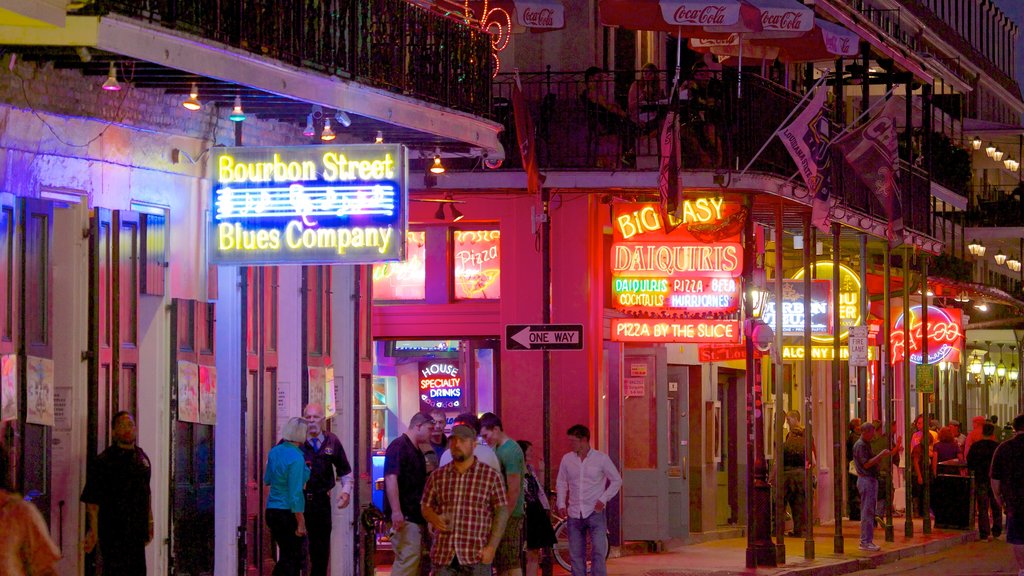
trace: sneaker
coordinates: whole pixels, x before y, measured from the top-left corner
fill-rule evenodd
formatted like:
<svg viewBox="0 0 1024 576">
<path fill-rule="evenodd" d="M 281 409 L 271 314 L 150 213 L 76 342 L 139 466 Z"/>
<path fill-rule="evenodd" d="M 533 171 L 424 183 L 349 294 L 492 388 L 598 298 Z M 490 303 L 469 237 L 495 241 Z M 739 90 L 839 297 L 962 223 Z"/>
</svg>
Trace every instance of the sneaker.
<svg viewBox="0 0 1024 576">
<path fill-rule="evenodd" d="M 859 549 L 865 551 L 870 551 L 874 552 L 880 550 L 880 547 L 873 543 L 870 542 L 866 543 L 862 543 L 859 545 Z"/>
</svg>

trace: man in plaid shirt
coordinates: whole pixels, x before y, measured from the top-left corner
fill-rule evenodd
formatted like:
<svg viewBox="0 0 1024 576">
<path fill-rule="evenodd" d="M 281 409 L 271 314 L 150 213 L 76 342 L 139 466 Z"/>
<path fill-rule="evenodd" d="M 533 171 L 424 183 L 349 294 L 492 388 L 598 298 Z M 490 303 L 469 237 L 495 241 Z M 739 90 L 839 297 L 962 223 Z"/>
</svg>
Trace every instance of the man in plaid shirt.
<svg viewBox="0 0 1024 576">
<path fill-rule="evenodd" d="M 454 426 L 449 444 L 453 460 L 452 465 L 439 468 L 428 479 L 421 502 L 422 514 L 436 531 L 431 552 L 431 560 L 436 569 L 436 576 L 489 576 L 496 549 L 502 537 L 509 514 L 506 503 L 504 486 L 500 474 L 492 468 L 478 461 L 473 454 L 476 443 L 476 430 L 464 425 Z"/>
</svg>

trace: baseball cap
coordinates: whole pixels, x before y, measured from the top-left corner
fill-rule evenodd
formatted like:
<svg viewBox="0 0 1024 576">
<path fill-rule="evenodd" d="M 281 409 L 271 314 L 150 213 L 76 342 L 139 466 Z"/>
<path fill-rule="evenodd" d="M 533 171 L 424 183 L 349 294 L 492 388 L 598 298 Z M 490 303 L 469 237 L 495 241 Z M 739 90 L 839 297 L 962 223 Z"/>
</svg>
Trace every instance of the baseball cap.
<svg viewBox="0 0 1024 576">
<path fill-rule="evenodd" d="M 410 427 L 418 426 L 424 424 L 433 424 L 435 421 L 429 412 L 422 411 L 415 414 L 410 421 Z"/>
<path fill-rule="evenodd" d="M 476 438 L 476 433 L 474 429 L 469 426 L 463 424 L 455 425 L 452 431 L 452 436 L 457 437 L 462 439 L 475 440 Z"/>
</svg>

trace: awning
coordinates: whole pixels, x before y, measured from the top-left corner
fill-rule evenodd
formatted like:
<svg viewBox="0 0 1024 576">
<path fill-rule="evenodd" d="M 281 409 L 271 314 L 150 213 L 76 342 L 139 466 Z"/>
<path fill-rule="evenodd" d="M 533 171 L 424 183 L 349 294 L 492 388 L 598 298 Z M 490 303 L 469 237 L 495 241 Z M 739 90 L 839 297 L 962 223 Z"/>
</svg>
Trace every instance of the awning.
<svg viewBox="0 0 1024 576">
<path fill-rule="evenodd" d="M 928 277 L 928 288 L 938 297 L 943 297 L 1004 305 L 1019 310 L 1024 310 L 1024 303 L 1004 291 L 997 288 L 977 283 L 960 281 L 941 277 Z"/>
<path fill-rule="evenodd" d="M 706 37 L 717 34 L 721 36 L 737 31 L 760 31 L 762 26 L 760 20 L 761 14 L 752 4 L 739 0 L 599 0 L 599 12 L 601 24 L 608 26 L 618 26 L 635 30 L 663 31 L 687 37 Z"/>
<path fill-rule="evenodd" d="M 1008 124 L 971 118 L 965 118 L 963 121 L 962 130 L 965 134 L 974 135 L 1005 136 L 1013 136 L 1024 135 L 1024 126 L 1017 124 Z"/>
<path fill-rule="evenodd" d="M 507 14 L 513 25 L 513 31 L 527 30 L 538 32 L 563 29 L 565 25 L 564 7 L 560 0 L 491 0 L 488 4 L 488 12 L 492 14 L 483 20 L 488 21 L 494 20 L 495 10 Z M 478 6 L 484 2 L 473 2 Z"/>
<path fill-rule="evenodd" d="M 812 62 L 833 60 L 843 56 L 856 56 L 859 52 L 859 36 L 844 27 L 816 18 L 813 28 L 809 31 L 791 38 L 767 37 L 765 31 L 748 35 L 732 34 L 725 39 L 703 38 L 690 38 L 689 43 L 691 49 L 700 52 L 709 52 L 718 56 L 729 57 L 736 57 L 740 55 L 740 44 L 741 38 L 743 43 L 742 51 L 744 58 L 772 60 L 779 59 L 785 62 Z"/>
</svg>

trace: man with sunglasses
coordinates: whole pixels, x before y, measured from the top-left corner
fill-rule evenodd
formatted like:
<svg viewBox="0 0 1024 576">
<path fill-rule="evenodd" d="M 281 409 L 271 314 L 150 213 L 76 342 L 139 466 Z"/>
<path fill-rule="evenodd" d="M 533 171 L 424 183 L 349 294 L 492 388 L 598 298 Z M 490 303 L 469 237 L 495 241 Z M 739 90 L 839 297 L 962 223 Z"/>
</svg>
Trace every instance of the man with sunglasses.
<svg viewBox="0 0 1024 576">
<path fill-rule="evenodd" d="M 336 435 L 324 429 L 325 411 L 322 405 L 310 402 L 304 409 L 303 416 L 308 424 L 308 439 L 301 447 L 311 474 L 305 488 L 305 515 L 310 561 L 311 576 L 326 576 L 328 571 L 332 525 L 332 511 L 331 494 L 336 484 L 340 481 L 341 486 L 336 507 L 343 509 L 349 505 L 353 484 L 352 470 L 341 442 Z"/>
</svg>

